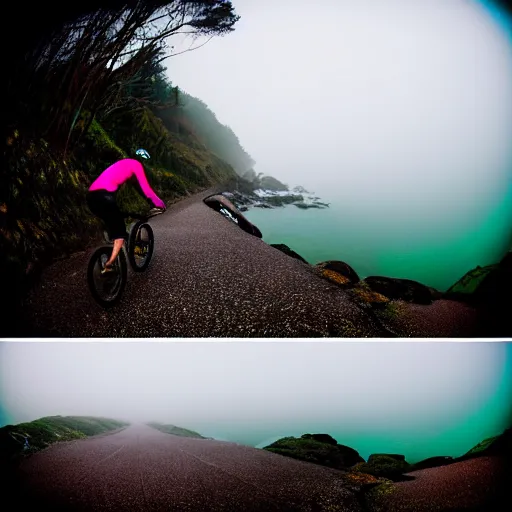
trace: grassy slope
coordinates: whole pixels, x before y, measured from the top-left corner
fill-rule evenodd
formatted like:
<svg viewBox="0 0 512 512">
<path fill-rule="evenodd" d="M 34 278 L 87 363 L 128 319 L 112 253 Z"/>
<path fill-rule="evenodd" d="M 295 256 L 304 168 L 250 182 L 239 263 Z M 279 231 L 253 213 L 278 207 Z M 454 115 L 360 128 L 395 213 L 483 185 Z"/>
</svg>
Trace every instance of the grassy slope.
<svg viewBox="0 0 512 512">
<path fill-rule="evenodd" d="M 148 423 L 148 425 L 162 432 L 170 434 L 179 436 L 206 439 L 206 438 L 202 436 L 198 433 L 194 431 L 187 429 L 168 424 L 163 424 L 155 422 L 151 422 L 153 423 Z"/>
<path fill-rule="evenodd" d="M 112 419 L 83 416 L 53 416 L 41 418 L 31 422 L 9 425 L 0 428 L 0 447 L 1 459 L 7 459 L 22 453 L 31 453 L 45 448 L 56 442 L 77 439 L 81 439 L 111 431 L 127 426 L 128 423 Z"/>
</svg>

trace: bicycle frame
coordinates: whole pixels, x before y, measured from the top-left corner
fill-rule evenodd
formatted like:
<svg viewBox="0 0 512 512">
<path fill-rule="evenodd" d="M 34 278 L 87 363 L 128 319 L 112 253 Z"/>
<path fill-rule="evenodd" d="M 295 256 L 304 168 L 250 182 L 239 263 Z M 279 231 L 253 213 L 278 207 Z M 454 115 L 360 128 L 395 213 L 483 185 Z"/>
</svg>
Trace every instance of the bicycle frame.
<svg viewBox="0 0 512 512">
<path fill-rule="evenodd" d="M 142 215 L 138 213 L 128 212 L 123 212 L 122 214 L 125 219 L 128 218 L 138 219 L 130 224 L 126 231 L 127 237 L 126 242 L 122 248 L 126 253 L 128 249 L 128 244 L 130 237 L 131 232 L 137 224 L 147 222 L 151 218 L 157 215 L 164 213 L 165 210 L 156 209 L 152 209 L 148 215 Z M 108 232 L 104 229 L 103 234 L 104 241 L 108 244 L 112 246 L 113 240 L 108 236 Z"/>
<path fill-rule="evenodd" d="M 103 291 L 99 292 L 96 285 L 95 272 L 99 258 L 111 256 L 111 250 L 104 245 L 102 247 L 98 247 L 90 258 L 87 270 L 87 278 L 89 287 L 93 296 L 98 303 L 105 308 L 109 308 L 115 305 L 121 299 L 127 280 L 127 269 L 128 263 L 135 272 L 144 272 L 148 267 L 153 255 L 154 239 L 153 231 L 151 227 L 146 221 L 151 217 L 161 213 L 165 210 L 155 209 L 148 215 L 142 215 L 130 213 L 123 214 L 124 218 L 132 217 L 138 220 L 132 222 L 126 231 L 128 236 L 117 258 L 119 265 L 119 273 L 120 279 L 113 294 L 112 298 L 108 299 L 104 298 Z M 139 231 L 143 226 L 149 235 L 149 242 L 146 246 L 144 262 L 140 264 L 136 261 L 134 251 L 136 251 L 140 241 Z M 113 241 L 109 236 L 107 231 L 103 230 L 103 237 L 107 246 L 112 247 Z"/>
</svg>

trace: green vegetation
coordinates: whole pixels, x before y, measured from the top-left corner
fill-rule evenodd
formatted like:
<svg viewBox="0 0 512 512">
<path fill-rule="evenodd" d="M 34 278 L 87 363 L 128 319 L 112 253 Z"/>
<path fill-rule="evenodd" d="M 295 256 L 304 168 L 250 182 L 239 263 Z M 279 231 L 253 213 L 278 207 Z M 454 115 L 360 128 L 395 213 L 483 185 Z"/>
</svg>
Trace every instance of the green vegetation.
<svg viewBox="0 0 512 512">
<path fill-rule="evenodd" d="M 148 425 L 162 432 L 178 436 L 195 438 L 206 439 L 206 438 L 194 431 L 187 429 L 168 424 L 163 424 L 155 422 L 151 422 L 153 423 L 148 423 Z"/>
<path fill-rule="evenodd" d="M 31 453 L 45 448 L 56 442 L 68 441 L 76 439 L 81 439 L 111 431 L 127 426 L 128 423 L 107 418 L 80 416 L 53 416 L 44 417 L 34 421 L 15 425 L 8 425 L 0 428 L 0 443 L 3 462 L 22 453 Z"/>
</svg>

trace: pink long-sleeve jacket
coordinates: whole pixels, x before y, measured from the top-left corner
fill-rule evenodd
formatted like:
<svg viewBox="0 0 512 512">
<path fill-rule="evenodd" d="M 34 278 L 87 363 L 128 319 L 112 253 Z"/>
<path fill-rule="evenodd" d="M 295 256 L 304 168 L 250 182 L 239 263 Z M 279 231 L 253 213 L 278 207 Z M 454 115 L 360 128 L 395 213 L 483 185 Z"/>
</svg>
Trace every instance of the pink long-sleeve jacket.
<svg viewBox="0 0 512 512">
<path fill-rule="evenodd" d="M 109 167 L 93 182 L 88 191 L 101 190 L 106 190 L 110 192 L 114 192 L 125 182 L 134 175 L 137 179 L 145 196 L 152 201 L 156 207 L 165 209 L 165 204 L 156 194 L 148 183 L 142 164 L 136 160 L 132 159 L 122 159 Z"/>
</svg>

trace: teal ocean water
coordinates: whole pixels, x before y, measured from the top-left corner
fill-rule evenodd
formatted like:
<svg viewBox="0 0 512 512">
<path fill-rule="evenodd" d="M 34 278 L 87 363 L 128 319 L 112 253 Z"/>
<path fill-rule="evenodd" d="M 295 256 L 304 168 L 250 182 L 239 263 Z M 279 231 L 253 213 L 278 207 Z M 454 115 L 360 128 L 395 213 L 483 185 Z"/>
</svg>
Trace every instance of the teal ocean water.
<svg viewBox="0 0 512 512">
<path fill-rule="evenodd" d="M 336 196 L 329 198 L 324 195 L 321 199 L 331 203 L 328 209 L 300 209 L 293 205 L 271 209 L 252 208 L 244 215 L 262 231 L 264 242 L 286 244 L 312 264 L 328 260 L 341 260 L 351 265 L 361 278 L 374 275 L 411 279 L 444 291 L 471 269 L 498 262 L 512 246 L 512 186 L 495 194 L 494 199 L 485 204 L 473 205 L 470 209 L 454 205 L 448 207 L 420 206 L 415 210 L 405 203 L 402 210 L 397 197 L 397 204 L 378 207 L 374 204 L 356 203 Z"/>
</svg>

